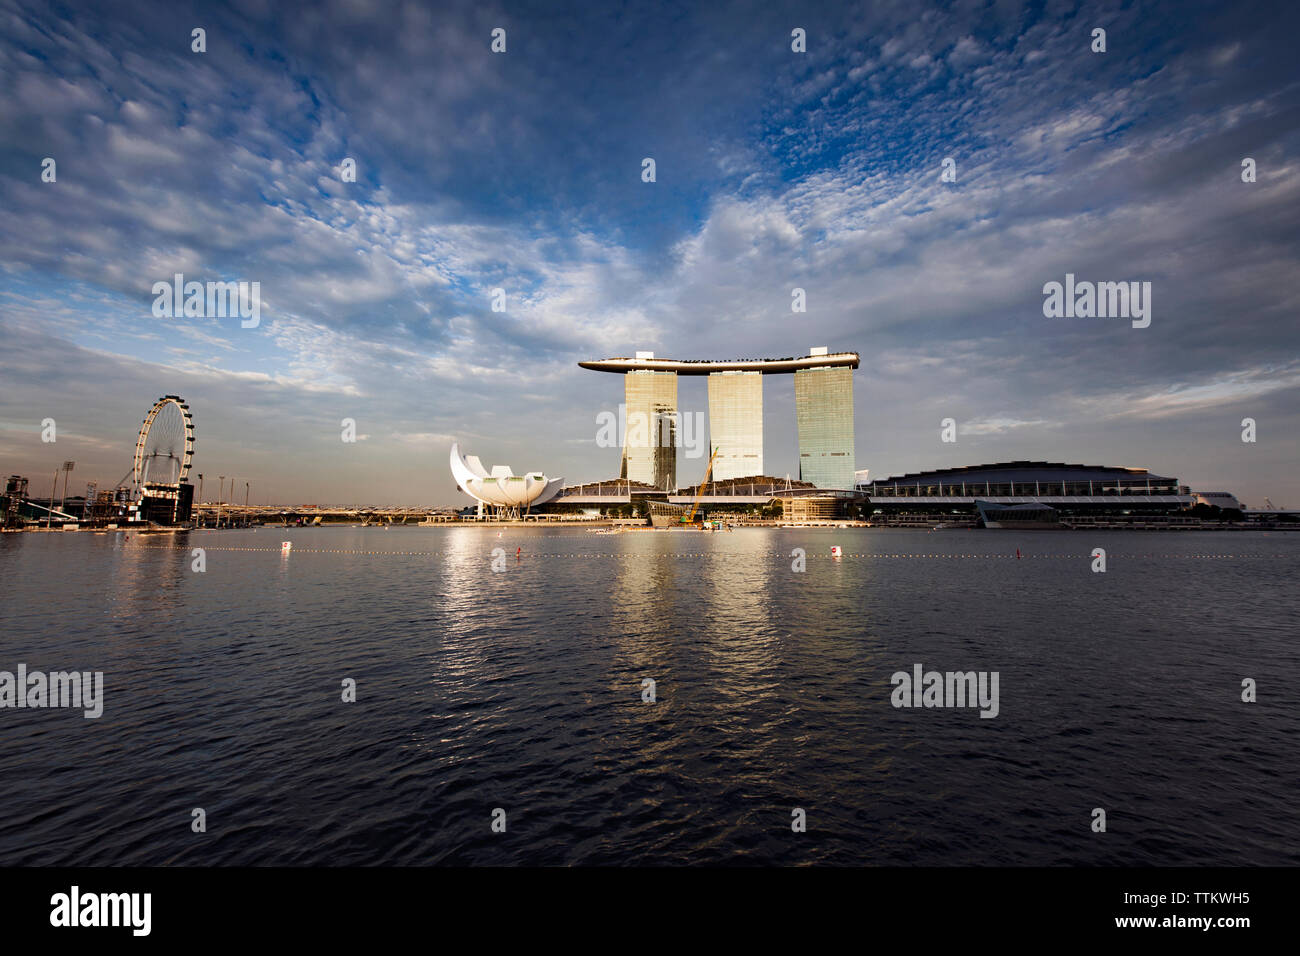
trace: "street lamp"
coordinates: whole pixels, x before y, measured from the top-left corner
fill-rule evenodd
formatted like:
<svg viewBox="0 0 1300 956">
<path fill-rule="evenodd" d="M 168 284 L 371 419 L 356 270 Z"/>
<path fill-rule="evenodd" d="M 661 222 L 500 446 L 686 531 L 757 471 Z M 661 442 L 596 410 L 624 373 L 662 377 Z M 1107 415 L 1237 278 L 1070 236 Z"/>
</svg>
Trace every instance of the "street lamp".
<svg viewBox="0 0 1300 956">
<path fill-rule="evenodd" d="M 52 530 L 53 514 L 53 504 L 57 489 L 57 482 L 59 471 L 57 468 L 53 476 L 47 521 L 47 529 Z"/>
<path fill-rule="evenodd" d="M 64 486 L 63 495 L 61 499 L 60 511 L 66 514 L 66 498 L 67 488 L 70 472 L 75 468 L 75 461 L 65 461 L 62 466 L 62 470 L 64 474 Z"/>
</svg>

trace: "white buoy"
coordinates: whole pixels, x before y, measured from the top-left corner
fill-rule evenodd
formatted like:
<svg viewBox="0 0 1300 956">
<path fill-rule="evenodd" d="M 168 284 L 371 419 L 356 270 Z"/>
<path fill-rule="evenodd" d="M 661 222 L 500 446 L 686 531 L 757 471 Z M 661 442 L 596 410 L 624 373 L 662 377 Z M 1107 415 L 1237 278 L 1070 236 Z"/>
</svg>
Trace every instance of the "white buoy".
<svg viewBox="0 0 1300 956">
<path fill-rule="evenodd" d="M 831 551 L 831 556 L 837 558 L 842 556 L 842 548 L 839 546 L 832 546 Z"/>
<path fill-rule="evenodd" d="M 282 554 L 287 554 L 291 552 L 292 547 L 292 543 L 289 541 L 284 541 L 281 546 Z"/>
</svg>

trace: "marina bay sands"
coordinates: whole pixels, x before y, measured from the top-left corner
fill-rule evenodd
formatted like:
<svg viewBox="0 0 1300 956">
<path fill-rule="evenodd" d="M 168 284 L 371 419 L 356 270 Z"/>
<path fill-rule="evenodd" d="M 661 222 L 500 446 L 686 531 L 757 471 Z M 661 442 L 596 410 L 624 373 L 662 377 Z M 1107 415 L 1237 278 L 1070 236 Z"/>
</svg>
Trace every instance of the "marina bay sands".
<svg viewBox="0 0 1300 956">
<path fill-rule="evenodd" d="M 623 438 L 620 477 L 669 492 L 677 487 L 675 436 L 678 426 L 677 376 L 708 376 L 708 405 L 710 442 L 716 452 L 712 473 L 715 481 L 764 476 L 763 407 L 763 376 L 793 374 L 799 451 L 799 479 L 820 488 L 851 490 L 855 484 L 853 372 L 861 363 L 857 352 L 831 352 L 825 347 L 818 347 L 799 357 L 720 360 L 680 360 L 657 358 L 653 352 L 637 351 L 635 356 L 582 361 L 579 367 L 623 375 L 627 425 Z M 637 420 L 649 426 L 636 429 L 631 424 Z"/>
</svg>

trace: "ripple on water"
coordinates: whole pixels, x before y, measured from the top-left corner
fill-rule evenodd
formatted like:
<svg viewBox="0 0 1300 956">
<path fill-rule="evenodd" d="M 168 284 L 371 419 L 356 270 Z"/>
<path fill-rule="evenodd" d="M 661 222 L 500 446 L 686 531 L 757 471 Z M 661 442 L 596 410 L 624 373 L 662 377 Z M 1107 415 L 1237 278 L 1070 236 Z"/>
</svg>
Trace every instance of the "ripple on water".
<svg viewBox="0 0 1300 956">
<path fill-rule="evenodd" d="M 405 529 L 204 533 L 208 571 L 192 574 L 184 537 L 0 535 L 0 668 L 104 670 L 106 713 L 94 722 L 69 711 L 0 710 L 0 776 L 6 783 L 0 863 L 53 865 L 668 864 L 693 863 L 1055 865 L 1295 864 L 1300 861 L 1298 714 L 1282 690 L 1300 682 L 1294 631 L 1300 535 L 1108 533 L 1111 571 L 1089 572 L 1091 541 L 1069 533 L 949 532 L 939 552 L 931 536 L 887 530 L 754 530 L 718 535 L 632 534 L 595 537 L 561 529 Z M 892 708 L 890 675 L 919 663 L 929 670 L 998 670 L 1001 713 Z M 502 574 L 490 571 L 490 550 L 523 548 Z M 1240 680 L 1258 678 L 1260 701 L 1241 703 Z M 1107 808 L 1106 838 L 1091 833 L 1091 810 Z M 190 833 L 192 808 L 208 811 L 208 834 Z M 807 572 L 791 572 L 788 553 L 806 547 Z M 793 809 L 807 811 L 808 834 L 790 832 Z M 340 701 L 343 679 L 357 680 L 357 702 Z M 495 807 L 507 811 L 507 833 L 489 829 Z M 850 556 L 834 563 L 823 554 L 834 541 Z M 655 681 L 656 703 L 641 701 L 645 678 Z M 277 542 L 291 537 L 296 551 L 281 559 Z"/>
</svg>

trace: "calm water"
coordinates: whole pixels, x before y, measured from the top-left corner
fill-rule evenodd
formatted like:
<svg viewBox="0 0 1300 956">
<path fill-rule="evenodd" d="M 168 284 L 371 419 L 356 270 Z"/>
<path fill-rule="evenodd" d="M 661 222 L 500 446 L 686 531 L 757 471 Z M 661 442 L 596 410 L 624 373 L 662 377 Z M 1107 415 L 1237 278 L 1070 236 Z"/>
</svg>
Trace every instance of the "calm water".
<svg viewBox="0 0 1300 956">
<path fill-rule="evenodd" d="M 1292 864 L 1300 862 L 1300 652 L 1297 641 L 1300 534 L 825 530 L 588 534 L 577 529 L 266 529 L 171 536 L 0 534 L 0 669 L 103 670 L 106 704 L 99 721 L 72 710 L 0 710 L 0 864 L 846 864 Z M 894 709 L 889 676 L 918 662 L 938 670 L 999 671 L 999 717 L 980 720 L 977 709 Z M 1090 573 L 1092 547 L 1107 549 L 1108 573 Z M 1240 702 L 1242 677 L 1258 681 L 1258 703 Z M 1107 809 L 1108 833 L 1090 832 L 1092 808 Z M 192 808 L 206 809 L 208 833 L 190 832 Z M 792 808 L 807 810 L 808 833 L 791 833 Z M 205 573 L 191 571 L 190 547 L 207 548 Z M 342 679 L 358 681 L 357 703 L 340 702 Z M 658 703 L 641 702 L 641 679 L 656 680 Z M 793 547 L 807 549 L 807 572 L 791 571 Z M 491 833 L 491 812 L 506 810 L 507 833 Z M 509 552 L 504 573 L 491 571 L 492 548 Z"/>
</svg>

